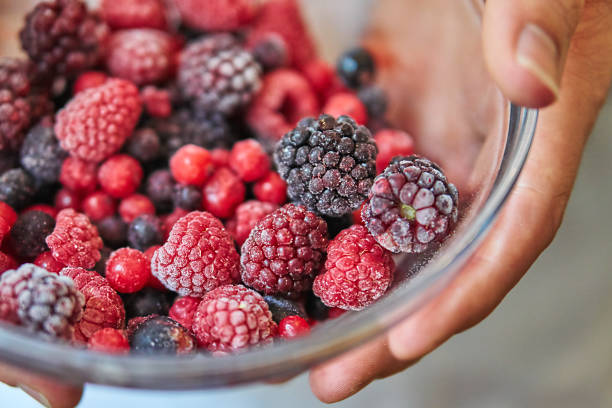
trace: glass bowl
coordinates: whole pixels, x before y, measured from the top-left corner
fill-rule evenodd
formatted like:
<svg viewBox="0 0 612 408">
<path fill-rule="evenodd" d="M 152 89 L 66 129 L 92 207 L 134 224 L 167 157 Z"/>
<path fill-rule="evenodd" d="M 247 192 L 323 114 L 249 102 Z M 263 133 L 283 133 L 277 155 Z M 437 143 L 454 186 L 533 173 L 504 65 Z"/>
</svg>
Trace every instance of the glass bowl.
<svg viewBox="0 0 612 408">
<path fill-rule="evenodd" d="M 482 54 L 480 32 L 483 2 L 478 0 L 379 0 L 303 0 L 303 7 L 324 57 L 332 61 L 346 48 L 359 44 L 365 35 L 367 44 L 377 57 L 379 68 L 378 82 L 389 91 L 392 123 L 410 132 L 417 140 L 417 151 L 439 162 L 459 189 L 461 202 L 460 221 L 453 236 L 436 252 L 418 256 L 397 256 L 397 281 L 385 297 L 364 311 L 351 313 L 316 326 L 308 337 L 222 358 L 199 355 L 191 357 L 150 357 L 136 356 L 118 357 L 94 353 L 64 345 L 44 342 L 15 328 L 0 325 L 0 360 L 74 383 L 88 382 L 120 386 L 162 389 L 182 389 L 216 387 L 283 377 L 301 372 L 314 365 L 348 350 L 382 333 L 394 324 L 407 317 L 438 292 L 454 277 L 485 235 L 507 198 L 521 170 L 529 150 L 537 121 L 537 111 L 515 106 L 505 100 L 487 73 Z M 28 2 L 2 2 L 0 6 L 0 56 L 18 52 L 13 40 Z M 402 12 L 394 12 L 394 7 L 402 7 Z"/>
</svg>

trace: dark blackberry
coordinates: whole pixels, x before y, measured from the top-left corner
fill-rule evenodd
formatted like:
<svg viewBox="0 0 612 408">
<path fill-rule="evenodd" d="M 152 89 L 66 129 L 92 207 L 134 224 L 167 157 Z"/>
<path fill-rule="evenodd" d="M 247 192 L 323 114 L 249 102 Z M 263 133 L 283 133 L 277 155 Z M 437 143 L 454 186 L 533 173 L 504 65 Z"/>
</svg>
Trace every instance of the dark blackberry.
<svg viewBox="0 0 612 408">
<path fill-rule="evenodd" d="M 175 294 L 168 292 L 163 292 L 146 286 L 145 288 L 135 293 L 123 296 L 124 303 L 126 311 L 126 317 L 129 319 L 136 317 L 141 317 L 153 314 L 158 315 L 167 315 L 174 300 Z"/>
<path fill-rule="evenodd" d="M 191 211 L 200 210 L 202 207 L 202 190 L 194 186 L 189 186 L 177 184 L 174 189 L 173 200 L 175 207 L 183 209 L 187 211 Z"/>
<path fill-rule="evenodd" d="M 146 183 L 146 193 L 153 203 L 156 209 L 160 213 L 166 213 L 172 211 L 173 207 L 173 198 L 175 182 L 172 177 L 170 171 L 164 169 L 155 171 L 148 176 Z"/>
<path fill-rule="evenodd" d="M 0 89 L 9 89 L 14 95 L 23 97 L 29 94 L 31 87 L 30 81 L 31 73 L 31 67 L 28 61 L 20 59 L 4 57 L 0 57 Z"/>
<path fill-rule="evenodd" d="M 31 122 L 32 116 L 31 108 L 30 104 L 26 98 L 15 95 L 10 89 L 0 89 L 0 150 L 18 150 L 21 145 L 25 134 Z"/>
<path fill-rule="evenodd" d="M 196 352 L 197 348 L 197 342 L 191 333 L 178 323 L 168 317 L 162 316 L 158 316 L 146 320 L 138 325 L 131 334 L 130 339 L 130 344 L 132 352 L 136 354 L 164 354 L 173 355 L 190 354 Z"/>
<path fill-rule="evenodd" d="M 313 319 L 318 321 L 322 321 L 327 319 L 329 315 L 329 308 L 322 302 L 320 298 L 315 295 L 311 292 L 309 292 L 306 297 L 305 305 L 305 309 L 308 316 Z"/>
<path fill-rule="evenodd" d="M 297 301 L 286 299 L 285 298 L 268 295 L 263 297 L 268 305 L 269 309 L 272 314 L 272 317 L 275 322 L 278 323 L 286 317 L 291 316 L 299 316 L 303 318 L 307 318 L 306 314 L 305 309 L 303 304 Z"/>
<path fill-rule="evenodd" d="M 185 99 L 193 103 L 197 110 L 204 112 L 214 111 L 229 115 L 234 113 L 247 105 L 261 84 L 261 68 L 252 55 L 240 46 L 230 34 L 218 34 L 205 37 L 188 45 L 183 51 L 180 58 L 178 73 L 178 84 Z"/>
<path fill-rule="evenodd" d="M 337 73 L 347 87 L 356 89 L 372 82 L 376 71 L 376 67 L 374 59 L 370 53 L 365 48 L 355 48 L 344 53 L 339 59 L 337 63 Z"/>
<path fill-rule="evenodd" d="M 128 225 L 124 222 L 120 216 L 116 215 L 104 219 L 97 223 L 98 232 L 104 243 L 107 246 L 114 249 L 125 246 L 127 242 L 127 235 Z"/>
<path fill-rule="evenodd" d="M 251 52 L 258 63 L 262 66 L 265 71 L 270 71 L 287 65 L 288 59 L 288 55 L 287 44 L 281 36 L 272 32 L 260 37 L 255 44 L 251 46 Z"/>
<path fill-rule="evenodd" d="M 100 275 L 104 277 L 105 276 L 106 268 L 106 263 L 110 256 L 110 254 L 114 251 L 106 246 L 101 249 L 100 250 L 101 257 L 99 261 L 95 264 L 94 270 Z"/>
<path fill-rule="evenodd" d="M 3 201 L 8 204 L 16 210 L 19 210 L 29 205 L 36 192 L 33 179 L 27 172 L 20 168 L 16 168 L 7 171 L 0 176 L 0 201 Z"/>
<path fill-rule="evenodd" d="M 55 225 L 55 219 L 45 212 L 33 210 L 35 211 L 28 211 L 20 215 L 11 230 L 10 234 L 11 246 L 16 254 L 21 258 L 26 259 L 33 259 L 43 252 L 47 251 L 48 247 L 45 241 L 46 237 L 52 233 Z"/>
<path fill-rule="evenodd" d="M 161 152 L 161 145 L 158 134 L 153 129 L 147 128 L 136 130 L 127 141 L 124 150 L 127 153 L 139 161 L 143 163 L 149 162 L 158 158 Z"/>
<path fill-rule="evenodd" d="M 108 28 L 96 15 L 89 13 L 85 4 L 79 0 L 53 0 L 39 3 L 26 17 L 24 26 L 19 35 L 22 47 L 29 56 L 35 67 L 37 74 L 37 79 L 44 79 L 48 84 L 55 76 L 65 76 L 71 78 L 79 73 L 96 65 L 102 53 L 102 45 L 108 33 Z"/>
<path fill-rule="evenodd" d="M 278 144 L 274 156 L 279 173 L 288 185 L 288 195 L 291 200 L 304 205 L 310 210 L 326 216 L 338 217 L 349 214 L 360 206 L 367 196 L 376 174 L 376 162 L 377 148 L 370 132 L 366 127 L 357 125 L 354 120 L 347 116 L 340 116 L 337 120 L 328 115 L 321 115 L 318 120 L 313 118 L 302 119 L 294 130 L 287 133 Z"/>
<path fill-rule="evenodd" d="M 366 108 L 368 113 L 368 119 L 373 120 L 384 118 L 388 107 L 388 100 L 386 92 L 378 86 L 372 85 L 360 89 L 357 94 L 359 98 Z"/>
<path fill-rule="evenodd" d="M 129 245 L 134 248 L 143 251 L 154 245 L 158 245 L 163 244 L 163 238 L 162 225 L 159 219 L 153 215 L 145 214 L 139 216 L 133 220 L 128 229 L 127 237 Z"/>
<path fill-rule="evenodd" d="M 20 161 L 22 166 L 26 170 L 38 181 L 45 183 L 54 183 L 58 181 L 61 168 L 63 161 L 69 155 L 60 146 L 58 141 L 54 133 L 52 125 L 40 124 L 31 129 L 26 136 L 20 152 Z"/>
</svg>

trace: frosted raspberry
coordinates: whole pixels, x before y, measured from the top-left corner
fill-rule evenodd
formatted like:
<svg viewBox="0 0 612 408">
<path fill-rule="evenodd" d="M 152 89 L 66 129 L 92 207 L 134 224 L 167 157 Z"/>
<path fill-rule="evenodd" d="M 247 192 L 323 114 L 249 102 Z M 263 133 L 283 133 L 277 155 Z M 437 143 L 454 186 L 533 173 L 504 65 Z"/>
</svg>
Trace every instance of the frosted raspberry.
<svg viewBox="0 0 612 408">
<path fill-rule="evenodd" d="M 259 2 L 255 0 L 209 0 L 204 4 L 199 0 L 175 0 L 176 5 L 181 14 L 183 21 L 189 26 L 193 28 L 205 31 L 230 31 L 242 27 L 251 21 L 257 12 Z"/>
<path fill-rule="evenodd" d="M 110 328 L 106 328 L 97 331 L 88 341 L 88 349 L 92 351 L 102 352 L 112 354 L 128 354 L 130 347 L 125 331 Z"/>
<path fill-rule="evenodd" d="M 112 288 L 104 277 L 93 271 L 88 271 L 81 268 L 67 267 L 60 271 L 60 276 L 66 276 L 72 279 L 76 288 L 85 296 L 85 301 L 81 320 L 76 324 L 73 339 L 78 342 L 87 342 L 98 330 L 106 328 L 119 329 L 123 328 L 125 324 L 125 311 L 123 302 L 119 296 Z"/>
<path fill-rule="evenodd" d="M 179 323 L 188 330 L 192 330 L 193 319 L 196 312 L 197 308 L 200 303 L 202 299 L 188 296 L 184 296 L 176 299 L 170 309 L 168 316 L 173 319 Z"/>
<path fill-rule="evenodd" d="M 264 218 L 279 208 L 278 205 L 252 200 L 244 203 L 237 207 L 234 217 L 227 222 L 227 228 L 230 232 L 240 247 L 245 242 L 253 228 Z"/>
<path fill-rule="evenodd" d="M 217 218 L 206 212 L 191 212 L 175 223 L 165 244 L 155 252 L 151 264 L 152 272 L 167 288 L 184 296 L 190 296 L 201 297 L 207 292 L 219 286 L 238 282 L 240 273 L 239 268 L 239 257 L 231 237 Z"/>
<path fill-rule="evenodd" d="M 142 108 L 137 88 L 130 82 L 118 79 L 110 79 L 101 86 L 88 89 L 77 94 L 57 115 L 55 130 L 57 137 L 60 141 L 61 147 L 72 155 L 87 161 L 100 162 L 120 149 L 124 142 L 131 134 L 138 120 Z"/>
<path fill-rule="evenodd" d="M 355 225 L 343 231 L 330 243 L 324 272 L 316 278 L 313 284 L 313 291 L 315 295 L 320 297 L 325 305 L 348 310 L 360 310 L 373 303 L 385 293 L 393 280 L 395 266 L 390 253 L 380 246 L 363 226 Z"/>
<path fill-rule="evenodd" d="M 248 286 L 266 294 L 280 294 L 286 296 L 293 297 L 310 289 L 313 280 L 322 267 L 328 242 L 326 222 L 312 212 L 307 211 L 304 207 L 288 204 L 265 217 L 252 231 L 241 249 L 241 274 L 243 282 Z"/>
<path fill-rule="evenodd" d="M 102 240 L 99 235 L 97 229 L 84 214 L 78 213 L 71 209 L 64 209 L 58 213 L 56 220 L 56 224 L 52 234 L 46 238 L 46 242 L 50 249 L 54 258 L 65 265 L 70 266 L 88 268 L 93 268 L 101 256 L 100 251 L 103 245 Z"/>
<path fill-rule="evenodd" d="M 60 172 L 59 180 L 62 185 L 68 189 L 78 193 L 86 194 L 94 191 L 97 186 L 97 165 L 74 157 L 68 157 L 63 161 Z"/>
<path fill-rule="evenodd" d="M 130 156 L 123 154 L 119 154 L 111 157 L 104 162 L 100 167 L 97 173 L 97 178 L 102 188 L 110 195 L 115 198 L 124 198 L 129 196 L 137 190 L 143 178 L 143 170 L 139 162 Z"/>
<path fill-rule="evenodd" d="M 245 182 L 253 182 L 265 176 L 270 171 L 270 160 L 262 145 L 258 142 L 252 139 L 249 139 L 235 143 L 230 153 L 229 164 L 232 170 Z"/>
<path fill-rule="evenodd" d="M 114 29 L 139 28 L 148 28 L 165 29 L 167 24 L 165 8 L 162 0 L 124 0 L 120 1 L 114 0 L 102 0 L 100 8 L 101 15 L 108 25 Z"/>
<path fill-rule="evenodd" d="M 267 304 L 261 295 L 254 291 L 239 285 L 228 285 L 217 288 L 205 295 L 197 309 L 192 326 L 200 345 L 212 352 L 225 352 L 234 351 L 257 345 L 263 345 L 271 343 L 277 332 L 277 325 L 273 320 Z"/>
</svg>

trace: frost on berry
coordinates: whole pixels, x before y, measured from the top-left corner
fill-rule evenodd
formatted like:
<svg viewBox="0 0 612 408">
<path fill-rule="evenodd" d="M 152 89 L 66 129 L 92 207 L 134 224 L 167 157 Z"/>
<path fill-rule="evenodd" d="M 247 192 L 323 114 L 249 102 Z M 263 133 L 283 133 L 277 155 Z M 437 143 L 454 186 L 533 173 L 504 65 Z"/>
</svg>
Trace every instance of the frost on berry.
<svg viewBox="0 0 612 408">
<path fill-rule="evenodd" d="M 97 229 L 84 214 L 78 213 L 71 209 L 64 209 L 58 213 L 56 220 L 56 224 L 52 234 L 46 238 L 46 242 L 50 249 L 54 258 L 65 265 L 70 266 L 86 268 L 93 268 L 101 256 L 100 251 L 103 245 L 102 240 L 99 235 Z"/>
</svg>

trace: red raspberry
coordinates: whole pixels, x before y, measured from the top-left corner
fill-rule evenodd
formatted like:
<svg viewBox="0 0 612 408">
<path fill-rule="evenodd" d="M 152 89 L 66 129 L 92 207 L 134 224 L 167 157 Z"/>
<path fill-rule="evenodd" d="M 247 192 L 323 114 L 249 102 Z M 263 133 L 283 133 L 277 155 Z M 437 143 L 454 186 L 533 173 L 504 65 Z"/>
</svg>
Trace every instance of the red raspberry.
<svg viewBox="0 0 612 408">
<path fill-rule="evenodd" d="M 155 207 L 148 197 L 140 194 L 134 194 L 128 197 L 127 197 L 120 202 L 118 211 L 123 221 L 129 224 L 130 223 L 139 216 L 144 214 L 155 215 Z"/>
<path fill-rule="evenodd" d="M 68 189 L 76 192 L 86 194 L 96 190 L 97 184 L 97 165 L 74 157 L 68 157 L 63 162 L 60 173 L 59 180 L 62 185 Z"/>
<path fill-rule="evenodd" d="M 400 130 L 390 129 L 385 129 L 375 133 L 375 141 L 379 151 L 376 161 L 377 174 L 382 173 L 394 157 L 401 156 L 409 156 L 414 154 L 414 139 L 407 133 Z"/>
<path fill-rule="evenodd" d="M 252 231 L 250 235 L 242 247 L 241 256 L 241 276 L 244 284 L 268 295 L 278 294 L 290 297 L 294 297 L 310 289 L 314 277 L 319 273 L 324 261 L 326 248 L 328 244 L 326 222 L 315 214 L 306 210 L 305 207 L 288 204 L 265 217 Z"/>
<path fill-rule="evenodd" d="M 330 96 L 340 92 L 346 92 L 347 88 L 342 83 L 336 74 L 335 68 L 323 60 L 314 60 L 302 67 L 302 74 L 303 74 L 319 97 L 319 101 L 323 103 L 328 100 Z"/>
<path fill-rule="evenodd" d="M 111 74 L 116 77 L 128 80 L 137 85 L 143 85 L 161 82 L 168 78 L 174 69 L 174 43 L 172 37 L 163 31 L 152 29 L 130 29 L 116 32 L 110 38 L 109 49 L 106 59 L 106 64 Z"/>
<path fill-rule="evenodd" d="M 246 118 L 248 124 L 260 139 L 270 142 L 275 142 L 281 139 L 283 135 L 292 130 L 300 119 L 305 117 L 318 115 L 319 108 L 316 95 L 304 77 L 296 71 L 285 69 L 279 69 L 264 76 L 262 87 L 249 107 Z"/>
<path fill-rule="evenodd" d="M 199 305 L 195 314 L 192 328 L 198 340 L 200 346 L 212 352 L 228 352 L 246 348 L 250 346 L 270 344 L 277 332 L 277 325 L 273 320 L 267 304 L 260 294 L 241 285 L 227 285 L 218 288 L 206 294 Z"/>
<path fill-rule="evenodd" d="M 190 144 L 180 148 L 170 159 L 170 169 L 175 180 L 180 183 L 188 185 L 201 186 L 206 182 L 213 170 L 213 167 L 210 153 L 205 148 Z"/>
<path fill-rule="evenodd" d="M 229 165 L 229 161 L 230 153 L 227 149 L 218 148 L 214 149 L 210 152 L 211 154 L 211 160 L 215 169 L 217 169 L 221 167 L 225 167 Z"/>
<path fill-rule="evenodd" d="M 167 288 L 184 296 L 201 296 L 205 293 L 219 286 L 238 282 L 240 277 L 239 257 L 231 237 L 218 219 L 206 212 L 192 212 L 176 222 L 171 231 L 167 242 L 155 252 L 151 264 L 152 272 Z"/>
<path fill-rule="evenodd" d="M 98 330 L 106 328 L 121 329 L 125 326 L 125 311 L 122 300 L 105 278 L 93 271 L 88 271 L 81 268 L 72 268 L 68 267 L 61 270 L 60 275 L 69 277 L 74 281 L 74 285 L 85 297 L 85 304 L 82 317 L 75 327 L 73 338 L 76 342 L 83 343 L 87 342 Z"/>
<path fill-rule="evenodd" d="M 96 331 L 88 340 L 88 350 L 112 354 L 128 354 L 130 349 L 129 342 L 125 331 L 111 328 L 107 328 Z"/>
<path fill-rule="evenodd" d="M 129 196 L 137 190 L 143 178 L 143 171 L 139 162 L 130 156 L 123 154 L 119 154 L 111 157 L 102 164 L 99 169 L 97 175 L 98 180 L 102 188 L 110 195 L 115 198 L 124 198 Z"/>
<path fill-rule="evenodd" d="M 96 222 L 100 221 L 115 214 L 116 206 L 115 202 L 111 196 L 106 193 L 101 191 L 98 191 L 86 196 L 82 203 L 82 211 L 88 216 L 91 221 Z"/>
<path fill-rule="evenodd" d="M 150 266 L 145 255 L 140 251 L 130 248 L 122 248 L 112 252 L 106 264 L 106 271 L 105 275 L 111 287 L 121 293 L 134 293 L 144 288 L 149 281 L 151 272 Z"/>
<path fill-rule="evenodd" d="M 243 182 L 228 168 L 222 167 L 215 172 L 205 185 L 203 191 L 203 206 L 205 210 L 220 218 L 228 218 L 232 217 L 237 206 L 244 201 L 246 193 L 246 188 Z"/>
<path fill-rule="evenodd" d="M 245 242 L 253 228 L 264 218 L 279 208 L 278 205 L 252 200 L 244 203 L 237 207 L 234 217 L 227 222 L 227 228 L 230 232 L 240 247 Z"/>
<path fill-rule="evenodd" d="M 286 339 L 291 339 L 309 334 L 310 332 L 310 326 L 307 321 L 303 318 L 299 316 L 287 316 L 280 321 L 278 327 L 279 337 Z"/>
<path fill-rule="evenodd" d="M 151 273 L 149 279 L 147 286 L 155 289 L 159 291 L 167 291 L 167 288 L 154 276 Z M 145 250 L 144 254 L 147 260 L 147 265 L 151 265 L 152 258 L 156 250 L 162 246 L 160 245 L 155 245 Z"/>
<path fill-rule="evenodd" d="M 50 251 L 42 253 L 35 259 L 33 263 L 38 266 L 50 272 L 54 273 L 58 273 L 66 266 L 55 259 Z"/>
<path fill-rule="evenodd" d="M 23 214 L 30 211 L 40 211 L 45 213 L 49 215 L 54 218 L 58 215 L 57 214 L 58 210 L 55 208 L 49 205 L 45 204 L 37 204 L 30 206 L 23 210 L 22 213 Z"/>
<path fill-rule="evenodd" d="M 260 201 L 273 203 L 279 205 L 284 204 L 287 200 L 287 183 L 282 179 L 278 173 L 272 171 L 256 182 L 253 187 L 253 192 L 256 198 Z"/>
<path fill-rule="evenodd" d="M 168 118 L 172 113 L 171 95 L 167 90 L 159 89 L 153 86 L 147 86 L 141 90 L 141 98 L 146 111 L 150 116 L 160 118 Z"/>
<path fill-rule="evenodd" d="M 245 182 L 253 182 L 265 176 L 270 171 L 270 159 L 260 143 L 252 139 L 237 142 L 233 147 L 230 154 L 229 163 L 231 169 Z"/>
<path fill-rule="evenodd" d="M 87 89 L 94 88 L 103 85 L 109 77 L 105 73 L 97 71 L 87 71 L 78 76 L 73 86 L 73 96 Z"/>
<path fill-rule="evenodd" d="M 181 208 L 175 208 L 173 212 L 161 218 L 162 224 L 162 228 L 164 232 L 164 239 L 167 240 L 172 228 L 177 221 L 188 214 L 190 212 Z"/>
<path fill-rule="evenodd" d="M 183 296 L 185 297 L 180 297 L 175 300 L 171 308 L 170 308 L 168 316 L 179 323 L 188 330 L 192 330 L 192 326 L 194 317 L 196 310 L 202 299 L 188 296 Z"/>
<path fill-rule="evenodd" d="M 349 310 L 360 310 L 373 303 L 385 293 L 392 283 L 395 266 L 390 253 L 378 244 L 365 227 L 358 225 L 354 225 L 343 231 L 329 244 L 324 273 L 316 277 L 313 284 L 313 293 L 320 298 L 326 306 Z"/>
<path fill-rule="evenodd" d="M 256 44 L 261 36 L 265 36 L 271 33 L 276 33 L 284 39 L 287 45 L 289 64 L 294 67 L 299 68 L 316 58 L 316 51 L 315 46 L 302 17 L 299 4 L 297 0 L 271 0 L 263 5 L 253 25 L 248 41 L 249 44 Z"/>
<path fill-rule="evenodd" d="M 77 94 L 56 116 L 55 133 L 60 142 L 61 147 L 72 155 L 87 161 L 100 162 L 120 149 L 124 142 L 131 134 L 140 116 L 142 108 L 137 88 L 130 82 L 119 79 L 110 79 L 101 86 L 85 90 Z"/>
<path fill-rule="evenodd" d="M 103 18 L 111 28 L 115 29 L 138 28 L 149 28 L 164 29 L 167 27 L 166 12 L 162 0 L 124 0 L 120 1 L 114 0 L 102 0 L 100 7 L 100 11 Z"/>
<path fill-rule="evenodd" d="M 103 246 L 103 242 L 98 233 L 97 229 L 84 214 L 78 213 L 71 209 L 64 209 L 58 213 L 55 227 L 53 233 L 46 238 L 46 242 L 50 249 L 54 258 L 58 261 L 68 266 L 87 268 L 93 268 L 98 260 L 101 258 L 100 250 Z"/>
<path fill-rule="evenodd" d="M 205 4 L 200 0 L 174 0 L 184 22 L 192 28 L 205 31 L 229 31 L 237 29 L 249 23 L 255 16 L 258 9 L 259 2 L 255 0 L 207 0 Z"/>
<path fill-rule="evenodd" d="M 60 189 L 56 194 L 54 200 L 54 205 L 57 210 L 70 209 L 79 210 L 81 202 L 80 197 L 77 193 L 68 189 Z"/>
<path fill-rule="evenodd" d="M 17 263 L 14 258 L 0 251 L 0 277 L 5 271 L 13 269 L 17 267 Z"/>
<path fill-rule="evenodd" d="M 351 93 L 337 93 L 329 98 L 323 109 L 323 113 L 328 114 L 334 117 L 338 117 L 342 115 L 347 115 L 353 118 L 359 125 L 365 125 L 368 120 L 367 111 L 365 106 L 357 96 Z"/>
</svg>

